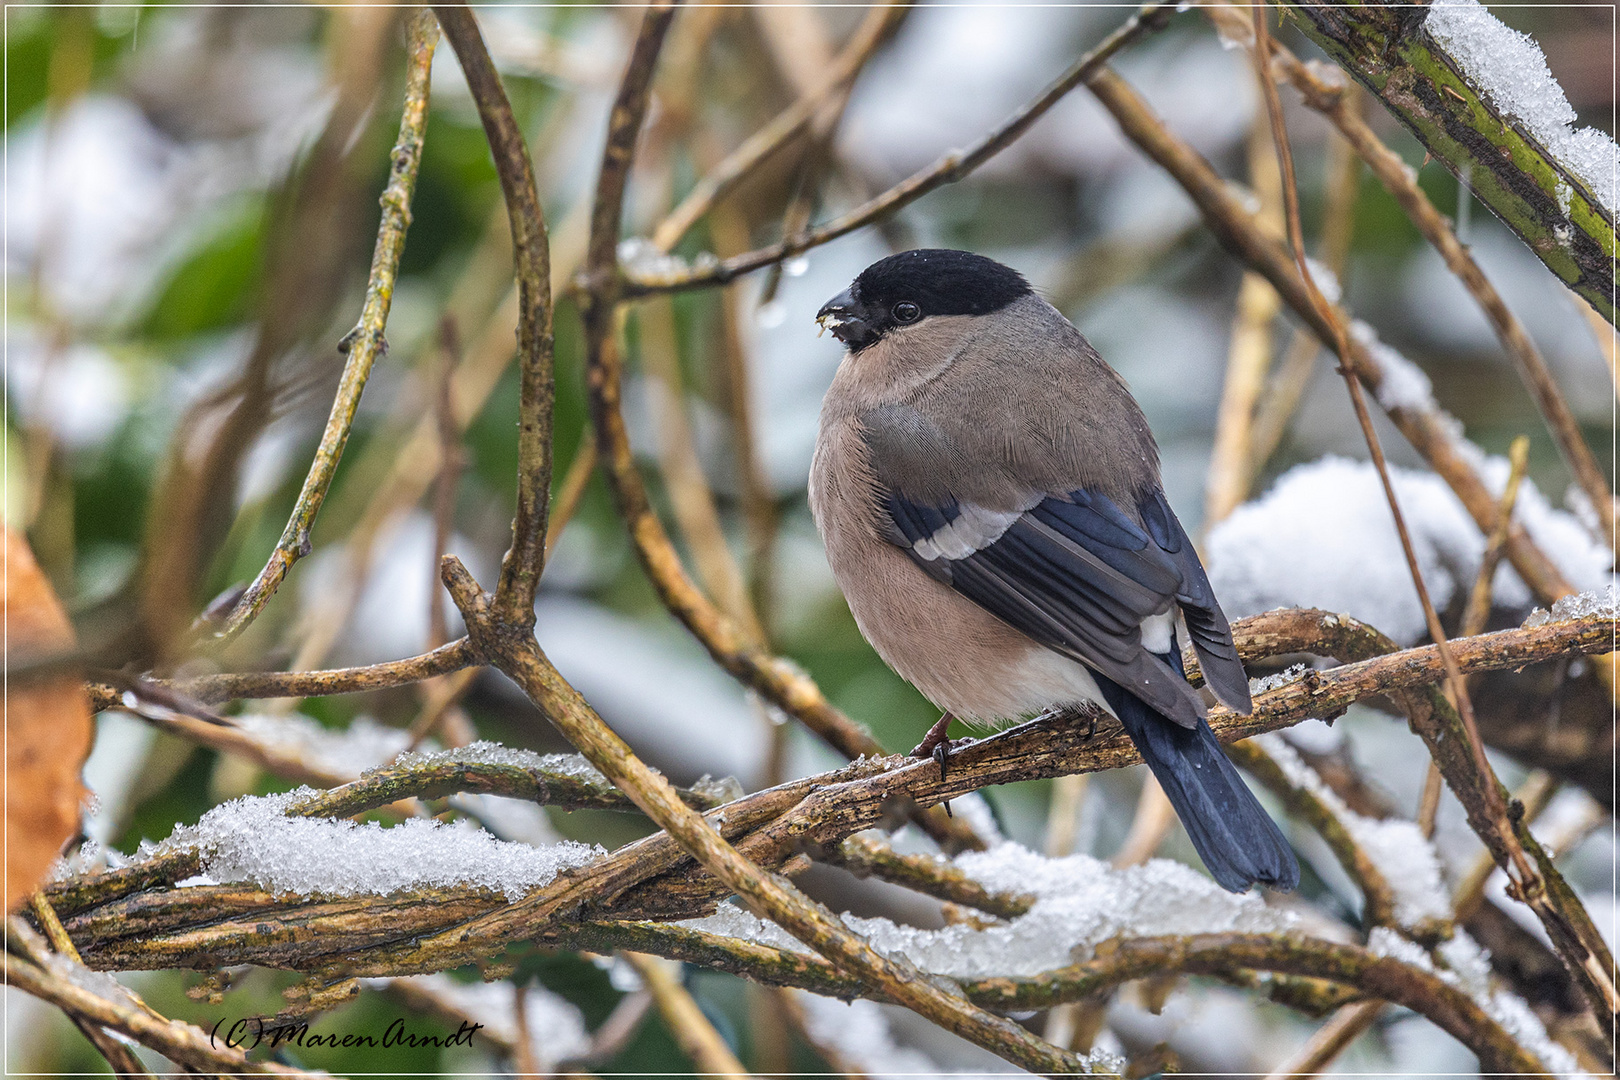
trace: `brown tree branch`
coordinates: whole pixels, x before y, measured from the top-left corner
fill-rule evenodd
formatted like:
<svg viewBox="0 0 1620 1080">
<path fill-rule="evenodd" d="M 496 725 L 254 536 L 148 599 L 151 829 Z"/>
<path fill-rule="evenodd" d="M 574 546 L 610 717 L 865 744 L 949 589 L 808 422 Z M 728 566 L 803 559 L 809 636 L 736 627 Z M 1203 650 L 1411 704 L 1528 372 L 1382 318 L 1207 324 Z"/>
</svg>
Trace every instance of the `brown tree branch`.
<svg viewBox="0 0 1620 1080">
<path fill-rule="evenodd" d="M 273 1062 L 256 1062 L 239 1050 L 214 1046 L 207 1032 L 186 1023 L 157 1017 L 131 1002 L 116 1000 L 93 992 L 67 975 L 36 965 L 8 952 L 4 957 L 4 982 L 60 1008 L 76 1021 L 119 1031 L 192 1071 L 207 1074 L 261 1074 L 311 1078 L 315 1075 Z"/>
<path fill-rule="evenodd" d="M 1046 112 L 1123 48 L 1165 24 L 1171 9 L 1156 0 L 1149 0 L 1124 24 L 998 128 L 984 136 L 966 150 L 947 153 L 931 165 L 856 208 L 831 221 L 763 248 L 690 270 L 662 273 L 636 273 L 632 268 L 622 268 L 621 295 L 626 298 L 725 284 L 744 274 L 781 261 L 831 241 L 891 215 L 940 186 L 962 179 L 1019 138 Z"/>
<path fill-rule="evenodd" d="M 213 704 L 245 698 L 292 698 L 354 693 L 407 685 L 454 672 L 477 663 L 464 637 L 418 656 L 366 666 L 310 671 L 229 673 L 185 679 L 176 684 L 176 689 L 204 703 Z M 118 702 L 98 693 L 94 701 L 98 708 L 112 707 Z"/>
<path fill-rule="evenodd" d="M 1254 986 L 1254 971 L 1336 983 L 1372 997 L 1402 1004 L 1432 1021 L 1478 1054 L 1483 1071 L 1545 1071 L 1544 1066 L 1463 992 L 1429 972 L 1359 946 L 1327 942 L 1300 935 L 1204 934 L 1181 937 L 1125 938 L 1101 944 L 1095 958 L 1031 977 L 996 977 L 965 981 L 962 990 L 977 1003 L 1002 1011 L 1027 1011 L 1075 1001 L 1136 979 L 1176 974 L 1204 975 L 1245 987 Z M 583 927 L 573 941 L 601 948 L 617 942 L 775 985 L 794 986 L 828 996 L 863 996 L 885 1001 L 818 958 L 707 932 L 652 923 L 598 923 Z M 1284 983 L 1270 996 L 1289 1005 L 1289 992 L 1308 988 Z"/>
<path fill-rule="evenodd" d="M 555 397 L 550 254 L 548 234 L 527 146 L 471 11 L 461 3 L 436 5 L 434 10 L 458 58 L 483 123 L 508 211 L 518 295 L 518 348 L 520 379 L 519 466 L 512 546 L 503 558 L 495 602 L 504 622 L 532 627 L 534 601 L 546 556 L 545 543 L 553 463 L 552 418 Z"/>
<path fill-rule="evenodd" d="M 239 600 L 215 636 L 222 641 L 236 637 L 258 616 L 294 564 L 311 551 L 311 530 L 331 484 L 351 431 L 361 396 L 376 359 L 386 353 L 385 329 L 411 215 L 410 206 L 422 153 L 429 100 L 431 62 L 437 38 L 432 20 L 422 11 L 411 19 L 405 100 L 398 139 L 392 151 L 390 177 L 381 198 L 382 213 L 363 310 L 355 328 L 342 341 L 348 357 L 327 424 L 293 512 L 268 562 Z"/>
<path fill-rule="evenodd" d="M 200 872 L 197 854 L 180 851 L 94 878 L 56 882 L 47 892 L 90 964 L 145 968 L 170 963 L 250 962 L 307 969 L 329 962 L 341 949 L 357 947 L 361 929 L 368 947 L 429 935 L 477 912 L 493 914 L 456 932 L 458 950 L 438 957 L 445 963 L 469 961 L 587 910 L 618 918 L 682 918 L 705 914 L 730 890 L 692 864 L 669 836 L 657 833 L 565 875 L 516 906 L 468 889 L 434 891 L 418 907 L 389 901 L 385 918 L 375 898 L 322 904 L 300 897 L 277 898 L 236 885 L 163 891 L 160 886 Z M 913 806 L 931 806 L 989 785 L 1117 767 L 1140 760 L 1127 737 L 1112 723 L 1089 736 L 1085 724 L 1051 716 L 961 748 L 944 783 L 932 763 L 897 757 L 872 759 L 752 794 L 708 812 L 711 826 L 762 867 L 779 867 L 801 852 L 847 857 L 830 851 L 859 830 L 893 822 Z M 1377 655 L 1393 646 L 1380 634 L 1344 616 L 1289 610 L 1239 621 L 1236 635 L 1244 658 L 1308 652 L 1356 660 L 1259 694 L 1250 718 L 1212 709 L 1213 727 L 1228 742 L 1315 716 L 1333 716 L 1353 701 L 1380 693 L 1396 697 L 1437 680 L 1441 667 L 1432 647 Z M 350 813 L 405 795 L 445 795 L 455 788 L 520 795 L 543 786 L 525 771 L 433 760 L 393 769 L 310 801 L 305 812 Z M 1501 632 L 1456 642 L 1459 661 L 1466 670 L 1518 666 L 1551 656 L 1610 648 L 1613 620 L 1594 618 Z M 1014 913 L 1017 898 L 972 897 L 934 860 L 912 860 L 892 877 L 939 896 L 1002 914 Z M 546 779 L 544 797 L 610 807 L 614 799 L 597 789 L 573 791 L 557 779 Z M 399 975 L 414 951 L 381 949 L 365 964 L 365 971 Z M 1435 702 L 1421 693 L 1405 702 L 1427 738 L 1436 738 Z M 267 938 L 258 929 L 273 922 L 288 929 Z"/>
</svg>

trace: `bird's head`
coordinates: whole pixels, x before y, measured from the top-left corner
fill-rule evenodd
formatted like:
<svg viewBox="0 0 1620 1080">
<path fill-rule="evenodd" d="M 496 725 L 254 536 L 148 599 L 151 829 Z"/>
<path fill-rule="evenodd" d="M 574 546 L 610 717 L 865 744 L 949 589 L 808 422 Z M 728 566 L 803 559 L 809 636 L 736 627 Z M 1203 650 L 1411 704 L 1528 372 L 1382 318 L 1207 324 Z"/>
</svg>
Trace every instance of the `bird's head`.
<svg viewBox="0 0 1620 1080">
<path fill-rule="evenodd" d="M 890 256 L 867 267 L 845 291 L 828 301 L 817 313 L 816 322 L 830 331 L 853 352 L 859 352 L 892 331 L 919 323 L 935 315 L 987 315 L 1032 292 L 1027 282 L 1018 272 L 987 257 L 968 252 L 946 249 L 917 249 Z"/>
</svg>

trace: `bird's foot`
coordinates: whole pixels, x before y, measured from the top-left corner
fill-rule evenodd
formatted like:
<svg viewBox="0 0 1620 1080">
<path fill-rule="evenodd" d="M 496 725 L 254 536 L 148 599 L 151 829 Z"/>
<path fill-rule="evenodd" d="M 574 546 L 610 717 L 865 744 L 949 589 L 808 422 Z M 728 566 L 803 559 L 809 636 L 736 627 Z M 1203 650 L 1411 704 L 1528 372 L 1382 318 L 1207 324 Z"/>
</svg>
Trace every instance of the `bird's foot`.
<svg viewBox="0 0 1620 1080">
<path fill-rule="evenodd" d="M 953 717 L 947 710 L 928 732 L 924 739 L 911 753 L 912 758 L 932 758 L 939 766 L 941 782 L 946 778 L 948 758 L 951 750 L 951 742 L 946 736 L 947 729 Z"/>
</svg>

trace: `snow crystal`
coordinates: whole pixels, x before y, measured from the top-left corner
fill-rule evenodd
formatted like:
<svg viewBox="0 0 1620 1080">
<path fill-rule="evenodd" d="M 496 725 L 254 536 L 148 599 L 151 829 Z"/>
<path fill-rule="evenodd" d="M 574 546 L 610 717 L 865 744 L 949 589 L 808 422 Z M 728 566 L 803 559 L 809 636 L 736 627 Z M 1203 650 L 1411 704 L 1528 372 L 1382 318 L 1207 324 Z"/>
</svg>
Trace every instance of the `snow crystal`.
<svg viewBox="0 0 1620 1080">
<path fill-rule="evenodd" d="M 1291 666 L 1281 672 L 1259 678 L 1254 678 L 1249 680 L 1251 696 L 1257 696 L 1297 681 L 1302 678 L 1307 669 L 1305 664 L 1300 663 Z"/>
<path fill-rule="evenodd" d="M 1543 52 L 1533 39 L 1506 26 L 1476 0 L 1438 0 L 1430 6 L 1424 26 L 1430 36 L 1448 52 L 1460 69 L 1504 115 L 1517 121 L 1555 158 L 1587 186 L 1613 218 L 1620 204 L 1616 196 L 1617 147 L 1613 139 L 1593 127 L 1573 129 L 1577 115 L 1548 67 Z"/>
<path fill-rule="evenodd" d="M 410 744 L 410 735 L 405 730 L 384 726 L 365 716 L 358 717 L 345 729 L 329 728 L 306 716 L 295 714 L 246 713 L 234 718 L 237 726 L 278 755 L 296 760 L 311 769 L 357 778 L 367 770 L 390 762 Z"/>
<path fill-rule="evenodd" d="M 952 860 L 958 869 L 992 891 L 1032 895 L 1035 901 L 1028 912 L 1005 923 L 981 929 L 964 923 L 926 931 L 885 919 L 843 915 L 844 921 L 884 954 L 904 956 L 924 970 L 952 977 L 1031 976 L 1089 957 L 1097 945 L 1114 938 L 1232 932 L 1284 932 L 1297 925 L 1294 914 L 1267 906 L 1258 894 L 1232 894 L 1185 864 L 1159 859 L 1123 869 L 1081 854 L 1051 860 L 1008 840 L 986 852 L 964 852 Z M 776 926 L 727 902 L 712 916 L 679 924 L 803 953 L 805 948 Z"/>
<path fill-rule="evenodd" d="M 1377 396 L 1378 403 L 1387 410 L 1402 409 L 1421 412 L 1435 408 L 1431 381 L 1421 369 L 1397 350 L 1383 342 L 1369 324 L 1359 319 L 1352 321 L 1349 334 L 1371 354 L 1381 371 Z"/>
<path fill-rule="evenodd" d="M 195 826 L 180 826 L 153 854 L 194 847 L 200 852 L 202 873 L 219 882 L 249 882 L 269 891 L 343 896 L 384 895 L 411 888 L 469 885 L 503 893 L 509 901 L 553 880 L 559 872 L 584 864 L 605 853 L 602 848 L 568 841 L 544 847 L 500 841 L 465 820 L 448 824 L 415 817 L 389 828 L 369 823 L 286 816 L 286 807 L 317 792 L 305 787 L 288 793 L 238 799 L 210 809 Z"/>
<path fill-rule="evenodd" d="M 1613 619 L 1617 617 L 1617 601 L 1616 586 L 1611 584 L 1600 592 L 1590 592 L 1568 595 L 1556 601 L 1550 612 L 1540 608 L 1535 609 L 1522 623 L 1527 628 L 1542 626 L 1550 623 L 1595 617 Z"/>
<path fill-rule="evenodd" d="M 1381 926 L 1372 928 L 1368 936 L 1367 949 L 1375 956 L 1392 958 L 1413 967 L 1430 972 L 1435 971 L 1434 963 L 1427 952 L 1420 946 L 1391 928 Z"/>
<path fill-rule="evenodd" d="M 1357 617 L 1406 646 L 1425 638 L 1426 624 L 1378 476 L 1371 464 L 1330 456 L 1287 471 L 1264 496 L 1240 507 L 1211 531 L 1207 547 L 1210 580 L 1227 613 L 1235 618 L 1282 607 L 1316 607 Z M 1486 541 L 1452 490 L 1435 474 L 1391 468 L 1391 477 L 1417 551 L 1420 568 L 1437 608 L 1446 608 L 1458 589 L 1471 589 Z M 1553 510 L 1528 478 L 1521 486 L 1515 516 L 1578 589 L 1599 589 L 1611 580 L 1613 560 L 1570 513 Z M 1533 598 L 1505 560 L 1494 579 L 1494 604 L 1509 609 L 1527 609 Z M 1481 455 L 1477 463 L 1485 483 L 1495 492 L 1505 483 L 1509 464 L 1503 459 Z"/>
<path fill-rule="evenodd" d="M 1458 929 L 1450 940 L 1441 944 L 1435 951 L 1444 966 L 1438 966 L 1423 948 L 1390 928 L 1376 927 L 1369 934 L 1367 948 L 1375 955 L 1394 959 L 1432 973 L 1468 995 L 1522 1047 L 1536 1056 L 1553 1073 L 1568 1076 L 1581 1075 L 1573 1054 L 1549 1037 L 1541 1021 L 1521 998 L 1507 990 L 1492 990 L 1488 953 L 1463 930 Z"/>
<path fill-rule="evenodd" d="M 812 951 L 773 922 L 759 918 L 736 903 L 728 901 L 720 904 L 713 915 L 675 924 L 687 928 L 745 940 L 792 952 L 807 953 Z"/>
<path fill-rule="evenodd" d="M 392 981 L 428 994 L 477 1023 L 494 1039 L 514 1046 L 520 1042 L 514 1007 L 515 991 L 512 983 L 501 981 L 489 983 L 460 983 L 441 973 L 391 980 L 367 979 L 367 985 L 380 986 Z M 584 1055 L 590 1048 L 591 1042 L 581 1011 L 561 996 L 543 988 L 529 988 L 524 997 L 525 1017 L 530 1037 L 530 1047 L 537 1065 L 548 1072 L 564 1061 Z"/>
<path fill-rule="evenodd" d="M 1395 918 L 1404 928 L 1429 919 L 1449 919 L 1452 913 L 1449 893 L 1445 887 L 1435 849 L 1414 822 L 1400 819 L 1372 819 L 1352 811 L 1321 777 L 1302 760 L 1295 749 L 1275 732 L 1257 736 L 1255 741 L 1269 753 L 1293 784 L 1311 793 L 1324 804 L 1383 875 L 1393 895 Z"/>
<path fill-rule="evenodd" d="M 402 754 L 396 763 L 401 766 L 425 766 L 439 764 L 483 764 L 511 767 L 527 771 L 557 774 L 593 784 L 608 786 L 610 782 L 580 754 L 542 754 L 526 749 L 509 747 L 499 743 L 481 740 L 462 747 L 427 752 Z"/>
<path fill-rule="evenodd" d="M 681 276 L 687 273 L 689 268 L 685 260 L 661 250 L 648 239 L 636 237 L 622 240 L 618 247 L 618 258 L 625 271 L 634 276 L 653 279 L 658 279 Z"/>
<path fill-rule="evenodd" d="M 889 1077 L 938 1074 L 942 1071 L 932 1059 L 915 1049 L 897 1046 L 882 1008 L 873 1002 L 862 1000 L 843 1002 L 800 991 L 796 997 L 804 1010 L 806 1031 L 814 1043 L 834 1050 L 850 1064 L 874 1080 Z"/>
<path fill-rule="evenodd" d="M 880 951 L 903 953 L 928 971 L 971 979 L 993 975 L 1032 975 L 1066 965 L 1091 954 L 1096 945 L 1113 938 L 1213 932 L 1259 932 L 1289 929 L 1293 918 L 1267 907 L 1257 895 L 1228 893 L 1187 865 L 1158 859 L 1139 866 L 1117 869 L 1083 854 L 1049 860 L 1009 840 L 990 851 L 963 853 L 954 859 L 956 867 L 992 891 L 1031 894 L 1036 900 L 1028 912 L 1006 924 L 979 930 L 964 923 L 928 931 L 900 925 L 886 919 L 845 916 L 845 921 L 868 937 Z"/>
</svg>

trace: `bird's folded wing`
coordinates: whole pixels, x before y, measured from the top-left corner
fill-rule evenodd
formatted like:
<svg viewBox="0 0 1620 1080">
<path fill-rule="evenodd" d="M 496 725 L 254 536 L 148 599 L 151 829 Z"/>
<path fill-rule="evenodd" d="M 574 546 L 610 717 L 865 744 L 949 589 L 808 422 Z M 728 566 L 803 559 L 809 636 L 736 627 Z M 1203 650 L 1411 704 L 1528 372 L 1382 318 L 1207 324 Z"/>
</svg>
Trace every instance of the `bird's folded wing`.
<svg viewBox="0 0 1620 1080">
<path fill-rule="evenodd" d="M 1143 625 L 1179 605 L 1209 685 L 1222 702 L 1245 713 L 1250 705 L 1247 681 L 1226 621 L 1191 543 L 1159 490 L 1149 493 L 1131 516 L 1106 496 L 1081 488 L 1055 495 L 1034 492 L 996 508 L 950 495 L 920 493 L 929 487 L 879 459 L 873 462 L 879 488 L 879 516 L 888 540 L 905 550 L 925 571 L 1041 644 L 1085 663 L 1175 722 L 1192 727 L 1202 714 L 1202 706 L 1181 676 L 1143 644 Z M 868 444 L 879 455 L 886 440 L 880 437 Z"/>
</svg>

